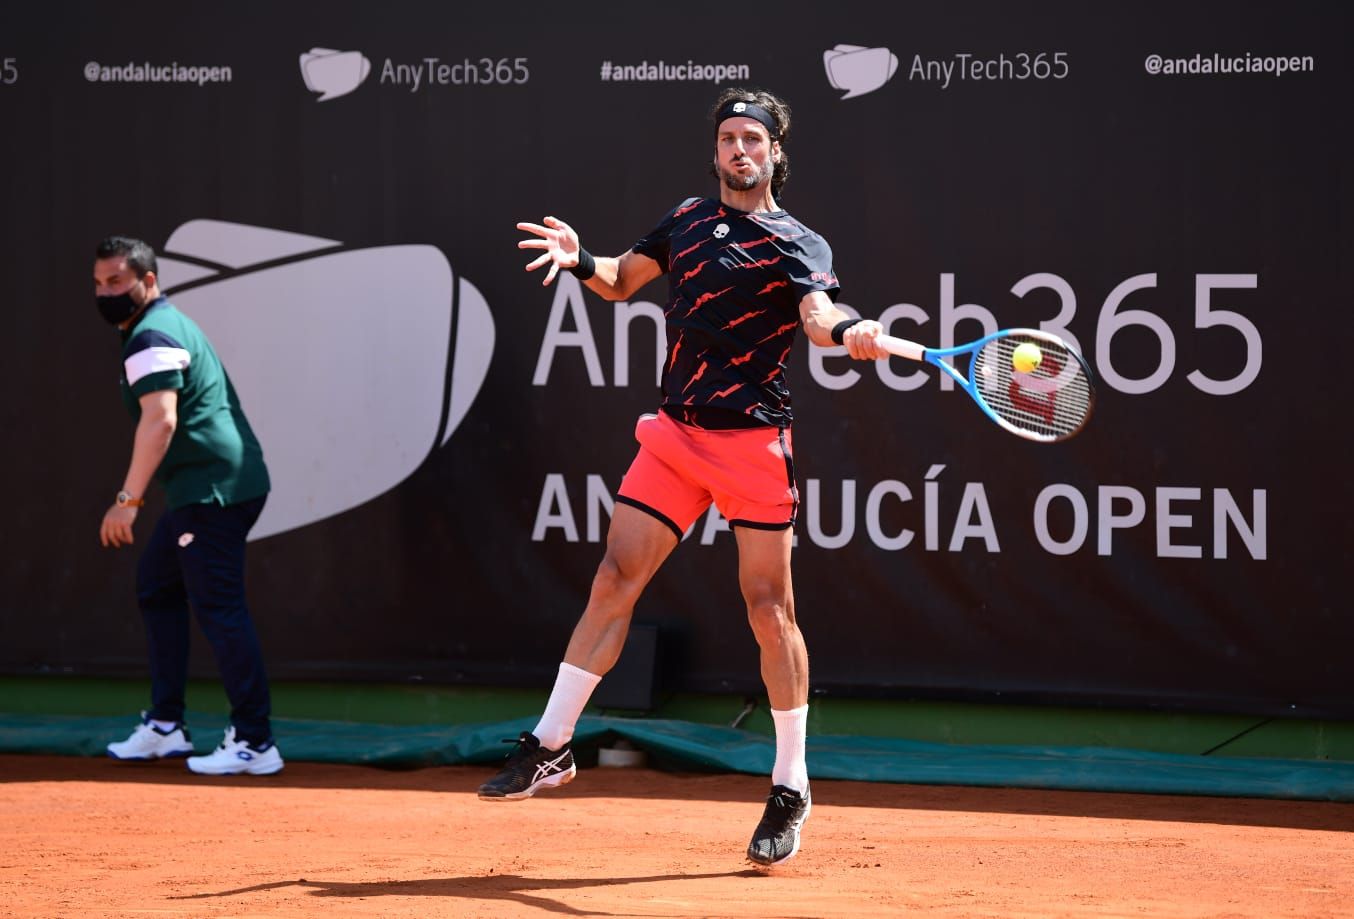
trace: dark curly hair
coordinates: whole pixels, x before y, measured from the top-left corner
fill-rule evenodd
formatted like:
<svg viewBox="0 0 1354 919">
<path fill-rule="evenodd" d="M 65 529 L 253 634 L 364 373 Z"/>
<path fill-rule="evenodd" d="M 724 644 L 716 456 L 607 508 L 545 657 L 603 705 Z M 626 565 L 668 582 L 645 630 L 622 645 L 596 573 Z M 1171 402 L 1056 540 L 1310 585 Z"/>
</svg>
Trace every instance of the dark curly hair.
<svg viewBox="0 0 1354 919">
<path fill-rule="evenodd" d="M 781 143 L 781 157 L 775 165 L 771 182 L 772 194 L 779 199 L 782 190 L 788 179 L 790 170 L 788 153 L 785 148 L 791 128 L 791 113 L 788 103 L 771 93 L 763 90 L 751 90 L 739 87 L 729 87 L 721 93 L 708 114 L 713 123 L 719 112 L 726 104 L 739 101 L 757 104 L 771 113 L 777 127 L 772 137 Z M 710 166 L 710 173 L 719 179 L 719 172 L 714 162 Z M 713 127 L 718 130 L 718 123 Z"/>
<path fill-rule="evenodd" d="M 96 260 L 116 256 L 124 257 L 129 268 L 141 279 L 149 272 L 158 273 L 158 265 L 155 251 L 148 243 L 136 238 L 115 235 L 107 237 L 97 245 L 95 253 Z"/>
</svg>

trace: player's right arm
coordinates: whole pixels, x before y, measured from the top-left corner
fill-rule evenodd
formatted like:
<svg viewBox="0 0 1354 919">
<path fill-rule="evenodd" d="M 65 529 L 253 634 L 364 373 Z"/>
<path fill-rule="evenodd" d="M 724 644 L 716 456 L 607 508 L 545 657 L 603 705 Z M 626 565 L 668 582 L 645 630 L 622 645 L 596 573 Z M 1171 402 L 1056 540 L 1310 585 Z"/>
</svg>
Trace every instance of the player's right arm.
<svg viewBox="0 0 1354 919">
<path fill-rule="evenodd" d="M 624 300 L 663 272 L 657 261 L 632 250 L 618 257 L 594 257 L 595 273 L 583 283 L 605 300 Z M 517 228 L 539 237 L 520 240 L 517 246 L 522 249 L 541 249 L 545 251 L 525 267 L 530 272 L 549 263 L 549 269 L 542 283 L 544 287 L 551 284 L 561 268 L 567 270 L 579 265 L 580 244 L 577 233 L 567 224 L 552 216 L 546 216 L 543 221 L 544 225 L 526 222 L 518 223 Z"/>
<path fill-rule="evenodd" d="M 132 454 L 122 490 L 136 498 L 143 498 L 153 475 L 166 454 L 177 427 L 178 391 L 172 389 L 149 392 L 139 397 L 141 412 L 135 431 Z M 137 507 L 132 505 L 121 506 L 114 504 L 106 512 L 100 527 L 101 544 L 105 547 L 118 547 L 134 544 L 132 526 L 137 516 Z"/>
</svg>

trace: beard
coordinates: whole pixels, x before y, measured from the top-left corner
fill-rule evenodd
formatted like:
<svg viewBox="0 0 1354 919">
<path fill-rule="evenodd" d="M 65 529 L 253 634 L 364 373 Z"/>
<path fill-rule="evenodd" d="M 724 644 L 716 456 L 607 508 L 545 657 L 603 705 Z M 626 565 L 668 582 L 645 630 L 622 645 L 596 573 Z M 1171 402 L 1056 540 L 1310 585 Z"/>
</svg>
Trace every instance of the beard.
<svg viewBox="0 0 1354 919">
<path fill-rule="evenodd" d="M 734 191 L 749 191 L 770 180 L 774 176 L 775 164 L 768 159 L 762 164 L 760 168 L 751 173 L 743 175 L 727 171 L 721 166 L 716 163 L 716 171 L 725 186 Z"/>
</svg>

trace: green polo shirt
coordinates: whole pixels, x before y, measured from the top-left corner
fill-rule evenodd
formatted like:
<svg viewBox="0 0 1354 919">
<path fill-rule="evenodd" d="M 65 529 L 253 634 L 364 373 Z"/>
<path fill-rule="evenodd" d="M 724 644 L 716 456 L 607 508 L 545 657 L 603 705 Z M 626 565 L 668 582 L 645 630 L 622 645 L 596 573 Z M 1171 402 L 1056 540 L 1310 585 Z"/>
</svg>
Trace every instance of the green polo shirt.
<svg viewBox="0 0 1354 919">
<path fill-rule="evenodd" d="M 164 484 L 171 509 L 199 503 L 234 504 L 267 494 L 271 486 L 261 447 L 243 412 L 235 390 L 214 349 L 198 325 L 162 297 L 151 303 L 131 328 L 123 332 L 121 393 L 134 420 L 139 421 L 141 412 L 139 398 L 153 391 L 177 390 L 177 427 L 155 476 Z"/>
</svg>

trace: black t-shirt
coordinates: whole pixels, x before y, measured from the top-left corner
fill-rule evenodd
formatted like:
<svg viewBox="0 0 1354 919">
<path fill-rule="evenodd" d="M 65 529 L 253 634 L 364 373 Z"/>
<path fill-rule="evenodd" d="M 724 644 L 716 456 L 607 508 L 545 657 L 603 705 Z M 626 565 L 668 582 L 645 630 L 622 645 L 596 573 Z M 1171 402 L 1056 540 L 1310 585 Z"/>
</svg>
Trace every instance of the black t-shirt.
<svg viewBox="0 0 1354 919">
<path fill-rule="evenodd" d="M 812 291 L 825 291 L 834 301 L 839 290 L 828 242 L 785 212 L 752 213 L 736 210 L 716 200 L 691 198 L 681 204 L 633 246 L 634 251 L 657 261 L 668 272 L 669 296 L 665 309 L 667 352 L 662 381 L 662 409 L 678 420 L 704 428 L 721 429 L 767 426 L 786 427 L 792 422 L 791 399 L 785 377 L 786 363 L 800 325 L 799 302 Z"/>
</svg>

